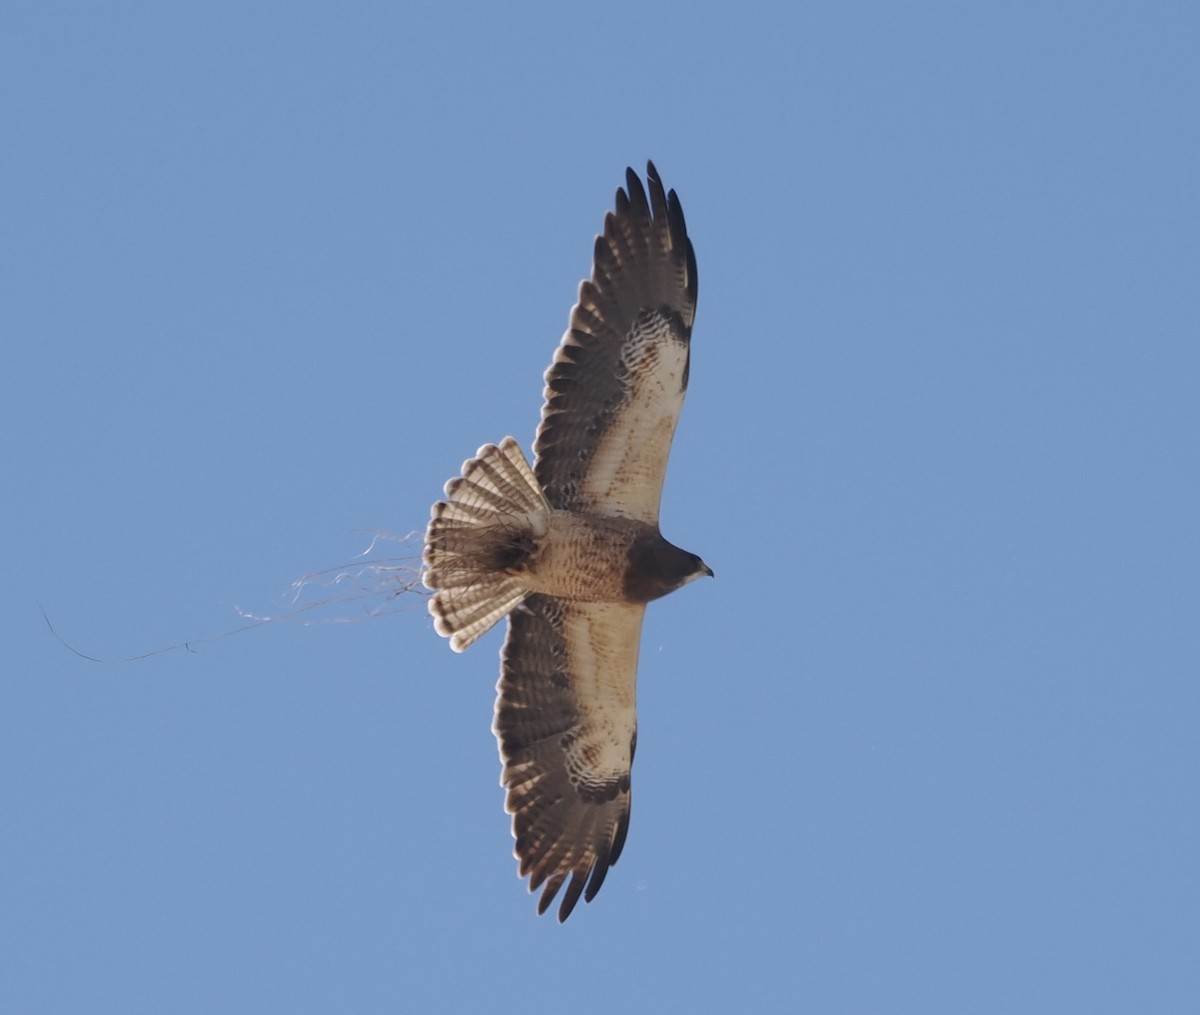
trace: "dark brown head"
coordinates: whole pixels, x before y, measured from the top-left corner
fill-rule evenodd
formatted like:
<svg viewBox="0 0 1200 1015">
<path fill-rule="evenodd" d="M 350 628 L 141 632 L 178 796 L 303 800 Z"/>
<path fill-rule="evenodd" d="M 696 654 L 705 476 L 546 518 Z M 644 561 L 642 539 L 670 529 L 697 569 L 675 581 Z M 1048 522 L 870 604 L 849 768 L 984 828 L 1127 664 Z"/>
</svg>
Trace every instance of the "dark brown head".
<svg viewBox="0 0 1200 1015">
<path fill-rule="evenodd" d="M 671 544 L 657 532 L 650 532 L 636 538 L 630 546 L 624 588 L 626 600 L 630 602 L 643 603 L 662 597 L 696 578 L 713 575 L 712 570 L 696 555 Z"/>
</svg>

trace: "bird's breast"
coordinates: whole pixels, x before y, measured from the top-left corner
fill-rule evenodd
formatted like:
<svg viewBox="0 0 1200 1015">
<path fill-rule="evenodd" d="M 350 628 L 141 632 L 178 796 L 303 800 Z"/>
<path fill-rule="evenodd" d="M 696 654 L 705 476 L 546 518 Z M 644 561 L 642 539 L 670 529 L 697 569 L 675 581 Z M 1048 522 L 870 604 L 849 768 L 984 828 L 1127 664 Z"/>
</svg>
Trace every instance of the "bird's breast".
<svg viewBox="0 0 1200 1015">
<path fill-rule="evenodd" d="M 630 546 L 649 526 L 633 520 L 555 510 L 550 517 L 547 535 L 540 541 L 538 553 L 530 562 L 527 580 L 533 591 L 570 600 L 594 602 L 624 602 Z"/>
</svg>

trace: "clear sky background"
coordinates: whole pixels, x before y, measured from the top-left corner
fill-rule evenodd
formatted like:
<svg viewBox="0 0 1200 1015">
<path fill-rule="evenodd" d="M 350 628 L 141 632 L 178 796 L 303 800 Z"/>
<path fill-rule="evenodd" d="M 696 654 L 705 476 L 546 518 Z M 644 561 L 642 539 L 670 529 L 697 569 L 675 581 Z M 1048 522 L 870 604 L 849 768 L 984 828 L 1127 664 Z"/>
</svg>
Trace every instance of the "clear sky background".
<svg viewBox="0 0 1200 1015">
<path fill-rule="evenodd" d="M 1183 1012 L 1200 1006 L 1200 306 L 1200 9 L 1191 3 L 485 4 L 61 4 L 9 4 L 0 33 L 3 586 L 0 717 L 0 1010 L 15 1012 Z M 251 614 L 285 614 L 291 581 L 353 561 L 376 534 L 420 531 L 443 484 L 482 443 L 510 434 L 531 443 L 547 366 L 625 166 L 652 158 L 681 197 L 699 258 L 700 296 L 689 393 L 667 477 L 662 527 L 718 574 L 650 607 L 642 646 L 639 744 L 629 845 L 597 899 L 563 925 L 538 917 L 516 874 L 490 725 L 500 631 L 459 657 L 433 631 L 421 598 L 366 572 L 378 595 L 358 603 L 347 584 L 308 589 L 326 608 L 210 642 Z M 49 633 L 40 607 L 77 651 L 112 660 L 191 642 L 137 663 L 85 662 Z M 413 553 L 389 541 L 372 560 Z"/>
</svg>

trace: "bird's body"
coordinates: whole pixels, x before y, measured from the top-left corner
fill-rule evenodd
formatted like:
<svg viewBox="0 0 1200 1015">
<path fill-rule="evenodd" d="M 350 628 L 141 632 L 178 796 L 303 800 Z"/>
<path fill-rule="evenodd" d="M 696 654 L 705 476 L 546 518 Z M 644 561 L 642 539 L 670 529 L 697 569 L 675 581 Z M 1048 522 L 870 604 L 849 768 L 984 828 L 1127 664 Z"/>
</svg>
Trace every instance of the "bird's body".
<svg viewBox="0 0 1200 1015">
<path fill-rule="evenodd" d="M 641 546 L 652 547 L 661 537 L 655 528 L 641 521 L 594 514 L 553 511 L 549 514 L 546 535 L 524 565 L 523 573 L 529 591 L 579 602 L 645 602 L 658 596 L 648 593 L 647 587 L 653 580 L 653 573 L 640 566 L 645 554 L 636 553 Z M 624 568 L 611 566 L 613 561 L 625 561 Z"/>
<path fill-rule="evenodd" d="M 665 193 L 653 164 L 648 165 L 649 199 L 632 169 L 596 244 L 592 279 L 584 282 L 568 328 L 551 364 L 532 470 L 513 437 L 482 448 L 446 486 L 446 500 L 435 504 L 426 537 L 425 576 L 436 628 L 461 652 L 504 616 L 510 618 L 494 722 L 522 877 L 529 874 L 531 890 L 545 884 L 538 911 L 544 912 L 564 882 L 568 884 L 558 915 L 564 920 L 582 894 L 590 902 L 623 848 L 629 820 L 630 769 L 636 742 L 636 680 L 638 648 L 645 604 L 711 571 L 698 557 L 669 543 L 659 532 L 658 509 L 669 450 L 687 384 L 696 291 L 695 260 L 678 199 Z"/>
</svg>

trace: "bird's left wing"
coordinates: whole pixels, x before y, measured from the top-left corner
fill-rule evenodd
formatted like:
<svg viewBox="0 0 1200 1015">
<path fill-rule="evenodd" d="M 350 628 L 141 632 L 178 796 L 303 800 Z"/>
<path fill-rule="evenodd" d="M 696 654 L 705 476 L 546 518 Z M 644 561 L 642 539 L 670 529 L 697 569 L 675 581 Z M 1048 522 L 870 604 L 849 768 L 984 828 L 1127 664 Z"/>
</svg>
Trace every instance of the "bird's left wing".
<svg viewBox="0 0 1200 1015">
<path fill-rule="evenodd" d="M 623 849 L 630 817 L 630 772 L 636 741 L 635 693 L 638 650 L 644 605 L 570 602 L 539 594 L 530 596 L 509 615 L 509 630 L 503 651 L 494 725 L 503 764 L 501 783 L 506 787 L 506 808 L 512 815 L 520 875 L 530 877 L 530 892 L 544 885 L 537 912 L 544 913 L 569 877 L 557 918 L 565 921 L 581 895 L 590 902 Z"/>
</svg>

